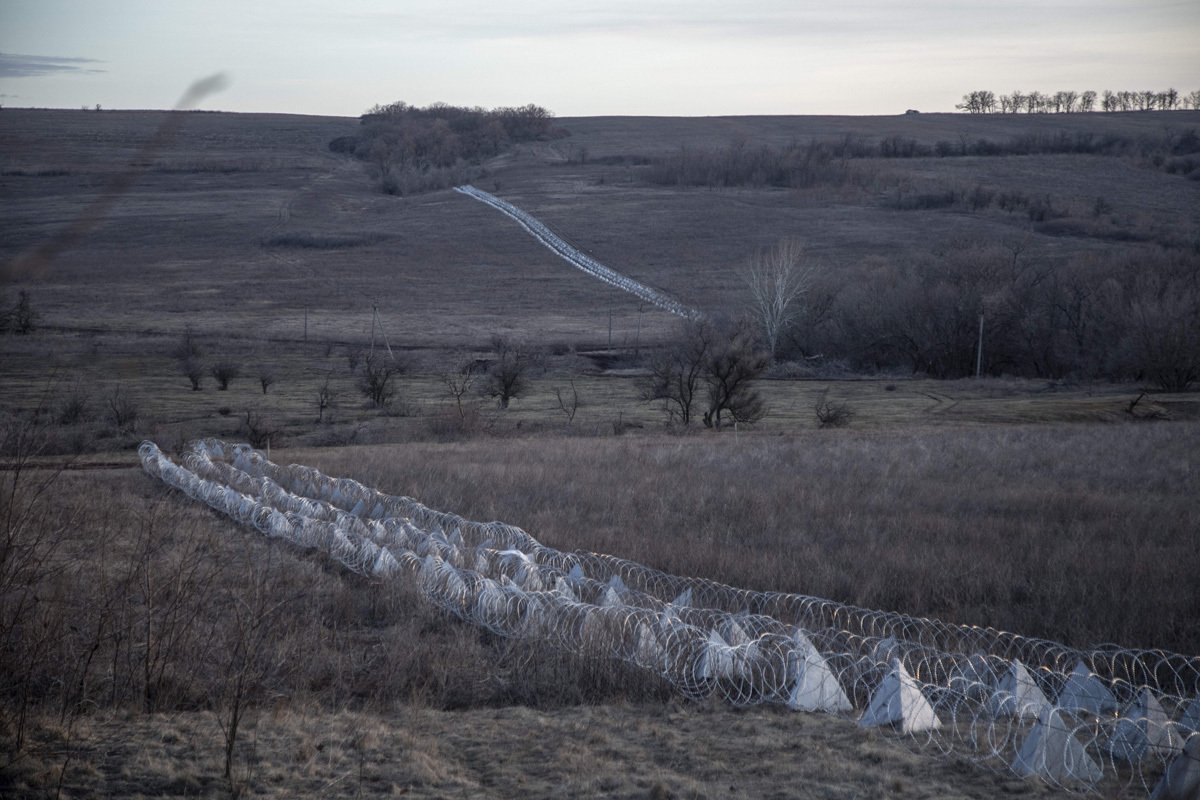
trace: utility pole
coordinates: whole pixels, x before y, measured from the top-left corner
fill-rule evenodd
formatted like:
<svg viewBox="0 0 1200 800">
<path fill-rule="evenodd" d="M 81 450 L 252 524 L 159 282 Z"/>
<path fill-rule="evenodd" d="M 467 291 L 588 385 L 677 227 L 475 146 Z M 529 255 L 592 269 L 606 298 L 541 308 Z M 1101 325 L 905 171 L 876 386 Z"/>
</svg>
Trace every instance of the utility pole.
<svg viewBox="0 0 1200 800">
<path fill-rule="evenodd" d="M 977 356 L 975 377 L 979 378 L 981 374 L 983 340 L 984 322 L 984 316 L 981 311 L 979 319 L 979 330 L 977 350 Z"/>
</svg>

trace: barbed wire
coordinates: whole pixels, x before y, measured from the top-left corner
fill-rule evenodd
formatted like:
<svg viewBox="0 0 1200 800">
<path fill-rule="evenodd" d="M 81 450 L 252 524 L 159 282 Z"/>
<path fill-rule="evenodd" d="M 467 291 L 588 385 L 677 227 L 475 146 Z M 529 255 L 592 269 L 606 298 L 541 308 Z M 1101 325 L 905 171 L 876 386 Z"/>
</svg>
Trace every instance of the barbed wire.
<svg viewBox="0 0 1200 800">
<path fill-rule="evenodd" d="M 670 313 L 689 319 L 698 319 L 703 315 L 697 310 L 689 307 L 667 294 L 637 281 L 602 264 L 566 241 L 534 216 L 510 203 L 470 185 L 454 187 L 456 191 L 486 204 L 506 215 L 515 221 L 534 238 L 564 260 L 593 277 L 635 295 L 640 299 Z"/>
<path fill-rule="evenodd" d="M 686 698 L 717 698 L 734 705 L 778 704 L 795 710 L 857 716 L 859 726 L 891 728 L 922 750 L 958 756 L 1077 792 L 1122 785 L 1154 790 L 1154 798 L 1194 798 L 1200 783 L 1200 698 L 1195 698 L 1200 659 L 1166 651 L 1100 646 L 1086 650 L 1006 632 L 857 607 L 809 596 L 744 590 L 703 579 L 674 576 L 610 555 L 547 548 L 521 529 L 501 522 L 476 522 L 301 465 L 279 466 L 248 446 L 208 439 L 192 442 L 177 464 L 149 441 L 138 450 L 146 473 L 267 536 L 326 554 L 353 572 L 384 580 L 410 580 L 431 605 L 502 637 L 534 640 L 586 658 L 624 662 L 659 677 Z"/>
</svg>

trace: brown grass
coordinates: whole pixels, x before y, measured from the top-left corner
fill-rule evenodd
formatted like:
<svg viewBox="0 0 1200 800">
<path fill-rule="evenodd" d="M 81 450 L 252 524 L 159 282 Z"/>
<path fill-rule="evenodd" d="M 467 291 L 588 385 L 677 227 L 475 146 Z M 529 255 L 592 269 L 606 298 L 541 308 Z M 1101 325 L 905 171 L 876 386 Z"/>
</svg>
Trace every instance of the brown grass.
<svg viewBox="0 0 1200 800">
<path fill-rule="evenodd" d="M 497 213 L 448 192 L 401 200 L 376 194 L 359 166 L 326 153 L 326 141 L 355 127 L 355 120 L 197 113 L 95 234 L 28 283 L 43 326 L 30 337 L 0 336 L 0 406 L 8 419 L 39 417 L 53 452 L 102 450 L 90 459 L 129 468 L 69 470 L 36 499 L 36 483 L 52 472 L 3 470 L 5 512 L 36 500 L 14 532 L 36 546 L 21 572 L 2 572 L 3 791 L 16 796 L 72 795 L 405 794 L 424 796 L 982 796 L 1043 791 L 957 762 L 913 757 L 893 742 L 825 718 L 671 705 L 660 683 L 525 644 L 500 642 L 428 611 L 411 592 L 350 577 L 319 558 L 282 549 L 155 485 L 133 468 L 128 448 L 146 434 L 168 447 L 196 434 L 236 438 L 246 410 L 269 416 L 282 430 L 273 457 L 310 464 L 471 517 L 512 521 L 554 547 L 612 552 L 665 570 L 1065 639 L 1200 651 L 1194 620 L 1197 570 L 1193 422 L 1115 424 L 1137 392 L 1129 387 L 1009 381 L 767 381 L 763 389 L 772 412 L 755 431 L 716 436 L 658 434 L 661 414 L 637 398 L 636 377 L 578 353 L 612 346 L 625 354 L 667 336 L 674 322 L 564 265 Z M 488 166 L 500 191 L 614 267 L 704 307 L 737 306 L 742 289 L 735 267 L 758 246 L 791 234 L 834 269 L 979 240 L 1012 242 L 1051 262 L 1085 250 L 1135 248 L 1086 236 L 1051 236 L 1006 213 L 896 212 L 882 202 L 898 186 L 986 184 L 1052 194 L 1061 207 L 1089 207 L 1100 194 L 1130 226 L 1194 232 L 1192 184 L 1130 161 L 1061 156 L 862 163 L 865 179 L 836 192 L 656 190 L 632 181 L 628 167 L 594 158 L 663 152 L 683 142 L 720 147 L 742 132 L 780 145 L 796 137 L 905 134 L 928 142 L 984 127 L 1083 125 L 1133 135 L 1162 126 L 1160 115 L 986 120 L 941 114 L 918 119 L 564 120 L 594 161 L 567 163 L 570 151 L 535 145 Z M 160 118 L 156 113 L 1 112 L 0 261 L 59 231 L 130 157 Z M 436 379 L 451 346 L 480 351 L 493 332 L 521 337 L 559 352 L 506 414 L 483 406 L 462 426 Z M 346 366 L 346 347 L 368 342 L 374 303 L 392 343 L 415 361 L 393 412 L 367 409 Z M 244 375 L 226 392 L 192 392 L 170 353 L 190 326 L 213 356 L 240 359 Z M 251 677 L 232 783 L 219 778 L 231 674 Z M 280 595 L 255 658 L 238 660 L 239 616 Z M 139 429 L 121 432 L 101 419 L 103 398 L 118 387 L 141 405 Z M 851 430 L 815 431 L 814 401 L 824 395 L 854 410 Z M 1159 395 L 1141 405 L 1181 420 L 1197 416 L 1194 395 Z M 341 394 L 332 425 L 314 426 L 316 388 L 328 377 Z M 51 411 L 77 389 L 92 403 L 91 416 L 59 425 Z M 553 392 L 573 376 L 584 404 L 568 429 Z M 254 380 L 254 364 L 267 363 L 278 379 L 265 397 Z M 316 444 L 405 443 L 320 449 Z"/>
</svg>

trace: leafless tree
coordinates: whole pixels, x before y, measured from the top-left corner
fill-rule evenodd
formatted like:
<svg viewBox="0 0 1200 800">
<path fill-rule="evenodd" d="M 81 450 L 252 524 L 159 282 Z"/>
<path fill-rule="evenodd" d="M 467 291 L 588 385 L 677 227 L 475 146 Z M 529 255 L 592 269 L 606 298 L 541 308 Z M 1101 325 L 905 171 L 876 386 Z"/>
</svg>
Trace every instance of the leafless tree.
<svg viewBox="0 0 1200 800">
<path fill-rule="evenodd" d="M 373 355 L 364 359 L 362 371 L 358 379 L 358 385 L 361 392 L 377 407 L 387 406 L 393 399 L 396 391 L 395 378 L 404 372 L 403 365 L 388 356 Z"/>
<path fill-rule="evenodd" d="M 727 414 L 734 423 L 748 423 L 758 421 L 765 413 L 765 405 L 753 382 L 766 369 L 769 360 L 767 355 L 755 347 L 754 339 L 747 325 L 739 322 L 717 337 L 705 362 L 704 379 L 707 389 L 708 408 L 703 417 L 705 426 L 720 430 L 723 424 L 723 414 Z"/>
<path fill-rule="evenodd" d="M 278 428 L 269 419 L 259 412 L 254 410 L 246 410 L 241 427 L 241 432 L 252 446 L 256 448 L 264 448 L 278 433 Z"/>
<path fill-rule="evenodd" d="M 704 372 L 715 337 L 715 330 L 711 322 L 695 320 L 682 323 L 675 340 L 650 358 L 649 372 L 642 389 L 642 398 L 649 401 L 661 401 L 669 419 L 687 426 L 693 419 L 695 405 L 703 388 Z"/>
<path fill-rule="evenodd" d="M 1083 112 L 1090 112 L 1094 111 L 1097 94 L 1094 90 L 1086 90 L 1081 93 L 1079 100 L 1079 110 Z"/>
<path fill-rule="evenodd" d="M 493 339 L 493 345 L 496 355 L 483 386 L 482 390 L 485 395 L 496 399 L 499 408 L 508 408 L 511 400 L 523 394 L 527 387 L 528 356 L 523 347 L 516 343 L 498 336 Z"/>
<path fill-rule="evenodd" d="M 326 376 L 323 382 L 318 388 L 316 401 L 319 414 L 318 419 L 318 423 L 323 422 L 325 413 L 333 408 L 336 398 L 336 391 L 330 386 L 329 376 Z"/>
<path fill-rule="evenodd" d="M 219 361 L 211 366 L 210 371 L 218 385 L 218 390 L 224 391 L 228 389 L 230 382 L 241 374 L 240 366 L 235 363 L 230 361 Z"/>
<path fill-rule="evenodd" d="M 781 336 L 795 321 L 802 310 L 801 303 L 811 284 L 813 276 L 813 267 L 805 258 L 801 244 L 795 239 L 782 239 L 772 249 L 758 252 L 752 259 L 744 277 L 751 292 L 752 313 L 770 357 L 774 358 Z"/>
<path fill-rule="evenodd" d="M 462 354 L 455 358 L 453 365 L 441 374 L 440 378 L 448 394 L 455 402 L 460 419 L 465 419 L 468 409 L 464 406 L 463 399 L 476 385 L 481 376 L 478 366 L 475 360 L 466 354 Z"/>
<path fill-rule="evenodd" d="M 108 414 L 109 421 L 116 427 L 122 430 L 132 430 L 136 425 L 139 415 L 139 407 L 136 401 L 122 390 L 119 384 L 107 398 Z"/>
<path fill-rule="evenodd" d="M 180 368 L 184 376 L 188 378 L 193 391 L 199 391 L 201 388 L 201 382 L 203 377 L 208 371 L 207 366 L 199 356 L 190 356 L 180 361 Z"/>
<path fill-rule="evenodd" d="M 272 367 L 268 365 L 260 365 L 258 372 L 258 378 L 263 394 L 266 395 L 269 387 L 274 384 L 276 380 L 274 371 Z"/>
<path fill-rule="evenodd" d="M 569 382 L 569 389 L 565 390 L 560 387 L 555 387 L 555 393 L 559 409 L 566 415 L 568 427 L 572 423 L 575 416 L 580 405 L 580 399 L 573 377 Z"/>
</svg>

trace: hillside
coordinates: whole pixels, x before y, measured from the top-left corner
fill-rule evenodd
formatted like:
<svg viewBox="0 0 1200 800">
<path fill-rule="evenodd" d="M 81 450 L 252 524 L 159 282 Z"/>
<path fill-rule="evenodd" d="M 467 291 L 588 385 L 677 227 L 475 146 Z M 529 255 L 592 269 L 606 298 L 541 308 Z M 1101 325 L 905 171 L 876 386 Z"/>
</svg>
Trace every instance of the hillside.
<svg viewBox="0 0 1200 800">
<path fill-rule="evenodd" d="M 300 339 L 307 306 L 310 336 L 361 340 L 371 304 L 377 304 L 397 339 L 427 347 L 479 341 L 493 331 L 518 330 L 552 343 L 595 344 L 607 337 L 610 311 L 620 334 L 660 335 L 665 319 L 638 313 L 637 302 L 573 273 L 502 217 L 447 191 L 402 198 L 379 195 L 361 163 L 328 152 L 327 141 L 356 129 L 356 119 L 192 113 L 175 140 L 152 159 L 103 225 L 58 259 L 51 273 L 31 284 L 41 298 L 44 325 L 146 331 L 254 331 L 255 336 Z M 874 257 L 896 260 L 970 243 L 1018 242 L 1030 257 L 1054 261 L 1082 252 L 1123 250 L 1158 240 L 1184 243 L 1196 240 L 1200 185 L 1133 158 L 1062 154 L 1003 157 L 850 159 L 848 181 L 801 190 L 659 187 L 643 182 L 632 162 L 686 147 L 724 147 L 733 141 L 774 145 L 851 137 L 868 142 L 899 135 L 923 143 L 1079 130 L 1134 139 L 1200 126 L 1200 112 L 1022 116 L 919 115 L 914 117 L 606 118 L 559 120 L 571 136 L 494 159 L 481 186 L 530 211 L 602 262 L 706 309 L 736 308 L 745 296 L 737 271 L 754 250 L 784 237 L 799 237 L 813 256 L 836 271 Z M 0 224 L 0 260 L 7 261 L 67 223 L 132 156 L 162 118 L 156 112 L 5 111 L 0 116 L 0 198 L 6 212 Z M 1089 225 L 1099 197 L 1120 237 L 1078 226 L 1032 224 L 1025 214 L 955 208 L 898 211 L 887 204 L 896 195 L 979 186 L 1040 197 Z"/>
<path fill-rule="evenodd" d="M 34 325 L 0 336 L 0 673 L 11 677 L 0 693 L 0 793 L 15 796 L 254 796 L 915 797 L 1062 796 L 1052 782 L 1018 779 L 1009 768 L 1035 721 L 993 714 L 962 679 L 979 650 L 936 654 L 917 678 L 939 695 L 944 732 L 906 736 L 854 724 L 897 642 L 877 622 L 900 619 L 911 658 L 932 630 L 992 642 L 1000 671 L 1025 658 L 1050 692 L 1084 656 L 1131 703 L 1140 681 L 1161 682 L 1168 714 L 1181 721 L 1197 687 L 1195 446 L 1200 393 L 1161 390 L 1144 343 L 1176 343 L 1187 368 L 1200 292 L 1200 190 L 1188 130 L 1200 129 L 1200 112 L 1009 116 L 598 118 L 556 120 L 570 135 L 519 145 L 469 171 L 478 188 L 520 208 L 595 260 L 719 319 L 746 309 L 746 260 L 784 238 L 801 239 L 815 275 L 803 318 L 758 386 L 767 415 L 723 431 L 673 424 L 644 391 L 652 359 L 679 336 L 679 320 L 562 261 L 507 215 L 454 190 L 389 196 L 367 164 L 328 148 L 360 125 L 352 118 L 191 113 L 163 148 L 146 151 L 163 113 L 1 110 L 0 134 L 0 306 L 28 297 Z M 528 559 L 490 538 L 468 550 L 460 533 L 515 535 L 507 526 L 442 520 L 447 529 L 387 528 L 408 572 L 364 575 L 352 559 L 240 525 L 142 473 L 134 448 L 148 438 L 176 457 L 197 436 L 252 442 L 281 465 L 296 462 L 472 520 L 504 520 L 558 549 L 611 565 L 644 564 L 663 594 L 596 639 L 608 653 L 570 649 L 592 616 L 570 617 L 546 640 L 471 624 L 431 602 L 427 570 L 479 557 L 511 572 Z M 733 667 L 763 661 L 776 684 L 794 675 L 732 634 L 780 591 L 830 614 L 823 651 L 858 704 L 852 713 L 804 714 L 761 702 L 762 685 Z M 683 594 L 659 571 L 731 584 L 726 608 L 680 607 L 707 645 L 719 624 L 733 647 L 687 651 L 698 658 L 742 648 L 723 673 L 693 672 L 695 697 L 645 665 L 639 622 Z M 1112 717 L 1074 732 L 1104 768 L 1104 796 L 1145 797 L 1171 753 L 1124 764 L 1107 744 L 1128 720 Z M 329 478 L 331 505 L 296 499 L 359 536 L 369 507 Z M 527 383 L 505 408 L 479 385 L 515 352 L 525 359 Z M 203 497 L 237 505 L 276 486 L 216 464 L 230 485 Z M 595 593 L 556 601 L 571 613 L 624 608 Z M 530 607 L 508 573 L 494 579 L 524 627 Z M 461 602 L 482 615 L 485 581 L 463 570 Z M 368 401 L 372 369 L 395 369 L 394 395 Z M 983 378 L 972 378 L 981 313 L 988 324 Z M 64 247 L 41 265 L 24 257 L 56 237 Z M 62 232 L 91 212 L 94 223 L 73 243 Z M 833 403 L 848 414 L 834 426 L 814 412 Z"/>
</svg>

